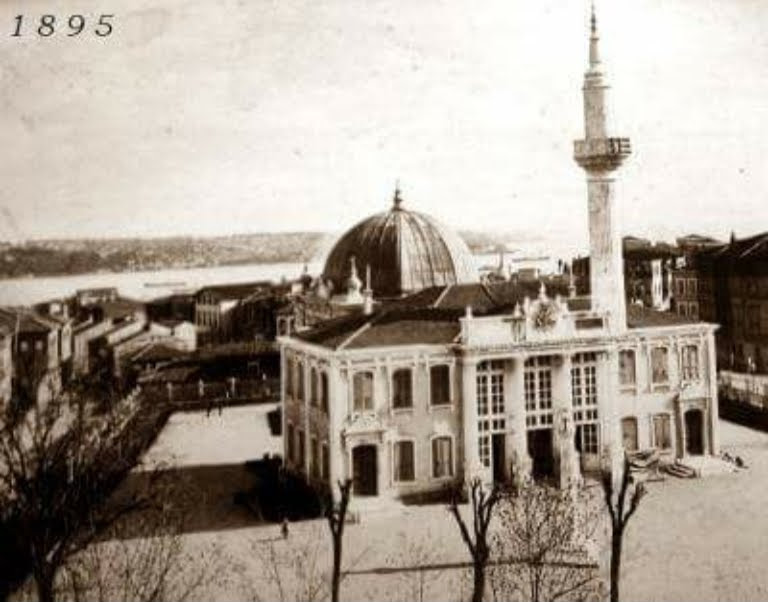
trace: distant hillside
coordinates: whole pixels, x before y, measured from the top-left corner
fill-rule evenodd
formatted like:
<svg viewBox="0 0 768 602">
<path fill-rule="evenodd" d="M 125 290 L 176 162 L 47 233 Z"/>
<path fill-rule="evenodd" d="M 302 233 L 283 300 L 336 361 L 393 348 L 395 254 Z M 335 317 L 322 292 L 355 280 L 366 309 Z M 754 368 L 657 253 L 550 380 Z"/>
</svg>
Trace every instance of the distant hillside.
<svg viewBox="0 0 768 602">
<path fill-rule="evenodd" d="M 289 233 L 260 233 L 213 237 L 121 238 L 87 239 L 55 239 L 37 240 L 18 245 L 0 242 L 0 278 L 65 275 L 99 272 L 117 272 L 264 263 L 292 263 L 307 262 L 329 250 L 335 237 L 320 232 L 293 232 Z M 474 253 L 486 253 L 509 247 L 509 241 L 521 239 L 511 234 L 466 231 L 459 233 Z"/>
<path fill-rule="evenodd" d="M 110 239 L 38 240 L 19 245 L 0 244 L 0 278 L 76 274 L 101 271 L 116 272 L 260 263 L 302 262 L 310 260 L 325 239 L 325 234 L 314 232 L 297 232 L 293 233 L 262 233 L 203 238 L 193 237 Z"/>
</svg>

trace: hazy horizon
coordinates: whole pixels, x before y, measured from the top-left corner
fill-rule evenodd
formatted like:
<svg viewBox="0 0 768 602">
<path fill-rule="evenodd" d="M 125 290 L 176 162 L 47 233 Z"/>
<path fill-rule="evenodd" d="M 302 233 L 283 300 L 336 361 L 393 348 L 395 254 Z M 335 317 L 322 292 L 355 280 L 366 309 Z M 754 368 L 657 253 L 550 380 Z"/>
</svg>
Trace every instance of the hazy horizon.
<svg viewBox="0 0 768 602">
<path fill-rule="evenodd" d="M 587 52 L 588 1 L 548 0 L 537 2 L 490 0 L 479 9 L 469 2 L 371 0 L 363 6 L 339 0 L 225 1 L 216 4 L 199 0 L 116 0 L 107 9 L 115 14 L 115 34 L 109 38 L 6 38 L 1 75 L 3 108 L 0 118 L 9 141 L 3 153 L 0 240 L 222 236 L 262 232 L 341 232 L 367 215 L 388 209 L 397 179 L 407 208 L 433 215 L 456 230 L 533 233 L 581 249 L 587 240 L 585 176 L 572 160 L 572 141 L 582 135 L 581 87 Z M 631 137 L 634 153 L 619 174 L 623 233 L 664 240 L 694 232 L 726 239 L 732 229 L 740 238 L 765 229 L 768 142 L 762 132 L 768 129 L 768 72 L 761 57 L 768 46 L 768 6 L 756 1 L 604 0 L 598 4 L 602 51 L 610 83 L 615 119 L 611 134 Z M 15 14 L 72 13 L 65 2 L 24 1 L 0 5 L 0 22 L 9 24 Z M 91 0 L 78 7 L 80 14 L 99 14 L 108 10 Z"/>
</svg>

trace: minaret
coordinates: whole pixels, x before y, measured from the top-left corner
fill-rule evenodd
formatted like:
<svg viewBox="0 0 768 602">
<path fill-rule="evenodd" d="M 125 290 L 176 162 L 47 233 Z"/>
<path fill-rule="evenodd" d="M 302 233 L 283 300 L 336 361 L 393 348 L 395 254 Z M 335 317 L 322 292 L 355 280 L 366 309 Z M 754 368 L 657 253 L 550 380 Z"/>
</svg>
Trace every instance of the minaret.
<svg viewBox="0 0 768 602">
<path fill-rule="evenodd" d="M 613 174 L 631 152 L 629 138 L 610 137 L 607 120 L 608 110 L 606 99 L 608 88 L 600 62 L 597 23 L 593 4 L 591 18 L 591 31 L 589 43 L 589 67 L 585 74 L 583 88 L 585 131 L 585 138 L 575 142 L 574 159 L 586 171 L 588 189 L 590 255 L 590 280 L 592 305 L 593 309 L 608 314 L 608 326 L 612 332 L 620 332 L 626 329 L 626 309 L 621 235 L 618 222 L 618 209 L 615 197 L 615 179 Z"/>
</svg>

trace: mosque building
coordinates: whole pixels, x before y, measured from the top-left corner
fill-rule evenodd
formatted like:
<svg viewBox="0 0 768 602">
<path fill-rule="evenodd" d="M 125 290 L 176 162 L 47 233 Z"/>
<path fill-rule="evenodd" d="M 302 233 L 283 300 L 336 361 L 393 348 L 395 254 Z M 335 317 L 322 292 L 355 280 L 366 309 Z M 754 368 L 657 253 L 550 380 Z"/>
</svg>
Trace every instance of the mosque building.
<svg viewBox="0 0 768 602">
<path fill-rule="evenodd" d="M 477 476 L 488 482 L 541 478 L 566 485 L 608 465 L 614 470 L 624 451 L 656 450 L 664 462 L 718 454 L 718 415 L 714 336 L 716 326 L 638 306 L 626 306 L 615 175 L 631 151 L 629 139 L 611 136 L 606 112 L 608 87 L 599 56 L 597 23 L 593 12 L 589 42 L 589 64 L 583 87 L 585 133 L 574 145 L 574 160 L 586 172 L 590 253 L 590 297 L 577 297 L 573 286 L 549 291 L 543 284 L 505 281 L 479 283 L 469 250 L 459 237 L 430 217 L 407 210 L 398 192 L 391 211 L 368 218 L 343 235 L 328 257 L 322 280 L 338 303 L 358 304 L 360 310 L 278 338 L 281 346 L 284 456 L 287 467 L 323 487 L 351 477 L 354 500 L 419 497 Z"/>
</svg>

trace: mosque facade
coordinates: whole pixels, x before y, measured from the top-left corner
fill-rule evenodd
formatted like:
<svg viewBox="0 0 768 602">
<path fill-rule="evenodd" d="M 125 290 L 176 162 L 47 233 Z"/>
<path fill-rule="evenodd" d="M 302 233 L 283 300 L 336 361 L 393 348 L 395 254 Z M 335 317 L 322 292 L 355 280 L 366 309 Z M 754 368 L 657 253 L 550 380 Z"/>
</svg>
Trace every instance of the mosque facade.
<svg viewBox="0 0 768 602">
<path fill-rule="evenodd" d="M 354 498 L 394 499 L 423 496 L 478 476 L 487 483 L 532 478 L 550 480 L 565 486 L 608 466 L 614 471 L 626 452 L 652 450 L 665 462 L 719 454 L 714 324 L 694 322 L 675 314 L 625 304 L 621 242 L 615 186 L 616 172 L 631 153 L 630 140 L 610 134 L 607 106 L 608 84 L 600 62 L 597 25 L 593 14 L 589 43 L 589 65 L 584 77 L 584 137 L 574 143 L 574 159 L 586 173 L 591 267 L 590 297 L 578 297 L 573 286 L 564 289 L 509 281 L 479 283 L 466 244 L 432 218 L 406 210 L 398 193 L 390 212 L 371 217 L 344 234 L 327 261 L 324 278 L 339 303 L 359 306 L 359 310 L 280 337 L 282 369 L 283 437 L 285 465 L 321 486 L 332 487 L 341 479 L 352 478 Z"/>
</svg>

